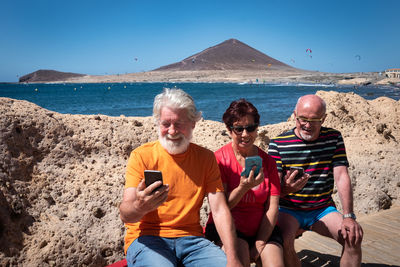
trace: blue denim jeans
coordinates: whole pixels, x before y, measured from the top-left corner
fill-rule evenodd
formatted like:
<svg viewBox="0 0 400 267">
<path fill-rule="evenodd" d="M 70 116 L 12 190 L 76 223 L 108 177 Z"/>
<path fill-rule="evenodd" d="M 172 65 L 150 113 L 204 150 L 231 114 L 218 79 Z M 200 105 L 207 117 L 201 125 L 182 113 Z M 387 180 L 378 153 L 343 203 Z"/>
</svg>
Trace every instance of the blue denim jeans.
<svg viewBox="0 0 400 267">
<path fill-rule="evenodd" d="M 226 266 L 227 262 L 225 253 L 216 245 L 203 237 L 190 236 L 175 238 L 166 238 L 155 236 L 140 236 L 128 248 L 126 259 L 129 267 L 134 266 L 150 266 L 148 267 L 159 266 L 165 267 L 174 266 L 185 266 L 189 267 L 200 266 L 205 266 L 209 267 L 214 266 Z"/>
</svg>

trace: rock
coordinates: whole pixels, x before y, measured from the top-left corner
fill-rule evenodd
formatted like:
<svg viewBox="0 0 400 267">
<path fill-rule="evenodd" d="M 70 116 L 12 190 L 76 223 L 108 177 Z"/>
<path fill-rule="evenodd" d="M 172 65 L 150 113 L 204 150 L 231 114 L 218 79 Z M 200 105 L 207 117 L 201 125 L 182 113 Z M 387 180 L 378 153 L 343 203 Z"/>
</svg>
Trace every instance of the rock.
<svg viewBox="0 0 400 267">
<path fill-rule="evenodd" d="M 123 250 L 124 227 L 119 217 L 118 204 L 121 200 L 124 184 L 125 166 L 130 152 L 144 142 L 156 140 L 157 134 L 151 117 L 113 117 L 94 115 L 67 115 L 49 111 L 29 102 L 0 97 L 0 215 L 0 265 L 41 266 L 70 266 L 78 264 L 89 266 L 103 266 L 118 261 L 124 257 Z M 319 91 L 316 93 L 327 102 L 327 117 L 324 125 L 338 129 L 343 134 L 350 165 L 349 170 L 353 187 L 355 212 L 359 214 L 371 214 L 399 203 L 400 187 L 399 163 L 400 146 L 397 141 L 400 137 L 400 102 L 384 97 L 368 101 L 356 94 Z M 230 141 L 225 126 L 220 122 L 201 120 L 196 126 L 193 141 L 214 151 Z M 292 117 L 285 122 L 259 127 L 256 144 L 267 150 L 269 139 L 295 126 Z M 206 199 L 201 210 L 202 225 L 207 219 L 209 209 Z M 335 189 L 334 199 L 339 203 Z"/>
</svg>

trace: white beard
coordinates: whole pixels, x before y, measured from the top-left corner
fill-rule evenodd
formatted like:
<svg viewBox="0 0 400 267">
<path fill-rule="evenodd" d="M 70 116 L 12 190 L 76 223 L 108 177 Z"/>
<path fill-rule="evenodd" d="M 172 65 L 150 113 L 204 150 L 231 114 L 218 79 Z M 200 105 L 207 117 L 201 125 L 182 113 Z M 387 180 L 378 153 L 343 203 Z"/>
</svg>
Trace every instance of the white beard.
<svg viewBox="0 0 400 267">
<path fill-rule="evenodd" d="M 183 134 L 179 134 L 174 136 L 169 135 L 169 134 L 163 136 L 162 137 L 160 131 L 159 134 L 159 140 L 164 149 L 165 149 L 169 152 L 167 153 L 174 155 L 184 153 L 187 149 L 190 143 L 192 136 L 192 132 L 191 130 L 189 138 L 186 138 Z M 172 141 L 175 139 L 179 139 L 179 141 Z"/>
<path fill-rule="evenodd" d="M 305 134 L 300 131 L 299 133 L 302 139 L 306 141 L 309 141 L 313 139 L 313 135 L 311 135 Z"/>
</svg>

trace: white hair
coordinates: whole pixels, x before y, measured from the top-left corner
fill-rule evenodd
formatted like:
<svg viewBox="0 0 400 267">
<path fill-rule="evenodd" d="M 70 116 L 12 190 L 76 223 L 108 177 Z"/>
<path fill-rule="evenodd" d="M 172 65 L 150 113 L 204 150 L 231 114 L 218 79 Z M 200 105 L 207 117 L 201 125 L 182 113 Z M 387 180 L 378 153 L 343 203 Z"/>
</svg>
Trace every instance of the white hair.
<svg viewBox="0 0 400 267">
<path fill-rule="evenodd" d="M 197 110 L 193 98 L 188 94 L 182 90 L 177 88 L 176 89 L 164 88 L 163 92 L 157 95 L 154 100 L 153 109 L 153 118 L 156 124 L 159 122 L 161 114 L 161 108 L 166 107 L 177 109 L 187 109 L 187 116 L 190 121 L 195 122 L 199 121 L 202 116 L 202 112 Z"/>
</svg>

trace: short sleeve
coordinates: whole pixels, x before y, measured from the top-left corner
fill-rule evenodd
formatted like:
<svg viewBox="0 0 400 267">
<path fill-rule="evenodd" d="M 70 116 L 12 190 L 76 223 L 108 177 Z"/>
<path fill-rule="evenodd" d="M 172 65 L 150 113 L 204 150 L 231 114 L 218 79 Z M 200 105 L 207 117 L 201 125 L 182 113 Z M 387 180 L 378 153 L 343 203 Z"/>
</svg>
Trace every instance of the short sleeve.
<svg viewBox="0 0 400 267">
<path fill-rule="evenodd" d="M 271 191 L 271 195 L 280 195 L 281 191 L 279 175 L 278 174 L 277 167 L 275 161 L 272 157 L 269 156 L 268 159 L 268 172 L 270 183 Z"/>
<path fill-rule="evenodd" d="M 133 187 L 137 187 L 142 179 L 143 179 L 144 175 L 145 166 L 144 165 L 143 160 L 140 155 L 136 150 L 135 150 L 131 152 L 127 165 L 126 172 L 126 179 L 124 188 Z"/>
<path fill-rule="evenodd" d="M 278 147 L 274 139 L 273 138 L 269 144 L 268 151 L 268 155 L 270 155 L 275 161 L 277 170 L 280 172 L 282 172 L 282 160 L 279 152 Z"/>
<path fill-rule="evenodd" d="M 229 167 L 229 162 L 228 164 L 226 163 L 227 159 L 227 158 L 225 155 L 226 151 L 225 147 L 220 148 L 222 149 L 217 150 L 214 154 L 220 171 L 221 179 L 223 183 L 228 183 L 228 176 L 226 172 L 225 171 L 227 164 Z"/>
<path fill-rule="evenodd" d="M 342 136 L 339 131 L 337 139 L 336 147 L 332 161 L 332 163 L 333 167 L 340 166 L 346 166 L 348 167 L 349 165 L 346 152 L 344 141 Z"/>
</svg>

